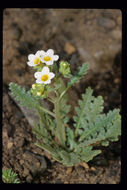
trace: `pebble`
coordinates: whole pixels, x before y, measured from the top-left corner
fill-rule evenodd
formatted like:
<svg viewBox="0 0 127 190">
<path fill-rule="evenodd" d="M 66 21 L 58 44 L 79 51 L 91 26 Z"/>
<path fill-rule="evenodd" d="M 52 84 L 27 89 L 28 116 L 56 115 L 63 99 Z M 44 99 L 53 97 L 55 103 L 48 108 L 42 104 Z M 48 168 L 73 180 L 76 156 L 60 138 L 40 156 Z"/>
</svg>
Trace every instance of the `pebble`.
<svg viewBox="0 0 127 190">
<path fill-rule="evenodd" d="M 7 147 L 9 149 L 11 149 L 13 145 L 13 142 L 8 142 Z"/>
<path fill-rule="evenodd" d="M 96 168 L 94 167 L 89 168 L 93 171 L 96 171 Z"/>
<path fill-rule="evenodd" d="M 83 162 L 82 163 L 81 165 L 86 169 L 89 169 L 89 167 L 87 163 Z"/>
<path fill-rule="evenodd" d="M 75 52 L 76 52 L 76 48 L 71 44 L 68 42 L 66 42 L 64 48 L 64 49 L 69 55 Z"/>
<path fill-rule="evenodd" d="M 21 165 L 24 163 L 24 160 L 21 160 L 19 161 Z"/>
<path fill-rule="evenodd" d="M 34 178 L 30 175 L 26 177 L 26 181 L 27 183 L 31 183 L 31 182 L 33 179 Z"/>
<path fill-rule="evenodd" d="M 7 138 L 8 137 L 7 132 L 8 131 L 3 131 L 2 136 L 4 137 L 2 138 Z"/>
<path fill-rule="evenodd" d="M 14 132 L 14 128 L 16 128 L 12 125 L 8 124 L 6 124 L 6 128 L 8 136 L 8 137 L 12 137 Z"/>
<path fill-rule="evenodd" d="M 23 138 L 19 138 L 18 143 L 17 141 L 17 146 L 20 147 L 22 147 L 24 145 L 25 141 L 25 139 Z"/>
<path fill-rule="evenodd" d="M 24 168 L 23 172 L 23 176 L 25 176 L 29 175 L 29 169 L 25 168 Z"/>
<path fill-rule="evenodd" d="M 118 84 L 120 80 L 121 79 L 117 78 L 115 80 L 114 78 L 114 83 L 117 84 Z"/>
<path fill-rule="evenodd" d="M 104 17 L 98 19 L 98 24 L 106 29 L 113 29 L 114 28 L 116 24 L 115 23 L 112 19 L 106 18 L 102 18 Z"/>
<path fill-rule="evenodd" d="M 68 174 L 72 173 L 73 167 L 69 167 L 66 171 L 66 174 Z"/>
<path fill-rule="evenodd" d="M 27 168 L 29 168 L 29 171 L 32 175 L 34 177 L 39 174 L 41 174 L 45 171 L 47 167 L 47 163 L 44 157 L 34 153 L 30 151 L 26 151 L 23 155 L 23 156 L 25 160 L 25 165 L 24 163 L 25 167 L 27 164 Z"/>
<path fill-rule="evenodd" d="M 17 27 L 13 29 L 13 39 L 19 40 L 22 34 L 22 30 L 18 27 Z"/>
<path fill-rule="evenodd" d="M 121 40 L 122 36 L 121 30 L 116 29 L 118 30 L 113 30 L 111 33 L 112 37 L 116 40 Z"/>
</svg>

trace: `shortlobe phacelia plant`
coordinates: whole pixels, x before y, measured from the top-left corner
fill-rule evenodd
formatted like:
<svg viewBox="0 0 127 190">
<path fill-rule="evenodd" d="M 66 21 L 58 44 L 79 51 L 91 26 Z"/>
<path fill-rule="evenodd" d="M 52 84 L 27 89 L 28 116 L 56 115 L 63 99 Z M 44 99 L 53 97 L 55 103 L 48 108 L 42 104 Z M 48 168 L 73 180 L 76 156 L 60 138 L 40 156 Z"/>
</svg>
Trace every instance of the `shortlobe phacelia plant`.
<svg viewBox="0 0 127 190">
<path fill-rule="evenodd" d="M 62 60 L 58 63 L 55 62 L 58 61 L 59 57 L 58 55 L 54 55 L 54 51 L 50 48 L 47 52 L 40 50 L 35 54 L 29 54 L 27 64 L 32 67 L 36 70 L 34 76 L 36 80 L 35 85 L 34 83 L 29 91 L 28 91 L 16 84 L 11 82 L 9 86 L 12 94 L 19 103 L 19 104 L 28 108 L 32 108 L 36 111 L 39 116 L 40 120 L 34 123 L 33 131 L 36 136 L 38 140 L 35 144 L 49 153 L 57 161 L 62 163 L 67 166 L 73 166 L 83 162 L 87 162 L 97 155 L 101 153 L 100 146 L 108 146 L 110 141 L 117 141 L 121 133 L 121 117 L 119 113 L 121 111 L 118 109 L 114 109 L 113 111 L 109 111 L 107 114 L 103 113 L 103 104 L 104 102 L 102 96 L 94 97 L 93 95 L 93 91 L 90 86 L 86 90 L 85 94 L 82 94 L 82 99 L 77 101 L 78 105 L 75 109 L 75 113 L 76 113 L 73 117 L 73 122 L 70 122 L 69 114 L 71 106 L 69 105 L 69 101 L 67 93 L 67 90 L 79 82 L 82 77 L 87 74 L 89 67 L 88 63 L 84 63 L 78 68 L 76 73 L 72 75 L 69 63 Z M 48 109 L 42 105 L 42 101 L 46 100 L 51 102 L 54 106 L 53 110 Z M 68 78 L 67 81 L 68 81 L 66 85 L 64 83 L 63 78 Z M 69 123 L 73 123 L 73 125 Z"/>
</svg>

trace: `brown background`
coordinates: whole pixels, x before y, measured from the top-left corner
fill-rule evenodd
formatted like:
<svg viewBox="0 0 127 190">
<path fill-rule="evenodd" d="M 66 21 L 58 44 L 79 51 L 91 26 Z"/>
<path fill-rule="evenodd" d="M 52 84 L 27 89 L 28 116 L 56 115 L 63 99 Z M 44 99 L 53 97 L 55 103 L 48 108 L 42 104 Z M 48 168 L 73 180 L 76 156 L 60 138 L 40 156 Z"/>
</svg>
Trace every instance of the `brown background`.
<svg viewBox="0 0 127 190">
<path fill-rule="evenodd" d="M 3 86 L 4 90 L 3 97 L 3 167 L 8 168 L 12 167 L 15 172 L 17 172 L 22 182 L 45 183 L 119 183 L 120 179 L 120 142 L 112 143 L 109 147 L 105 148 L 103 154 L 94 159 L 90 164 L 89 169 L 78 166 L 74 168 L 72 172 L 66 173 L 67 168 L 56 162 L 51 162 L 51 157 L 47 163 L 47 170 L 36 179 L 35 174 L 38 169 L 35 163 L 39 158 L 28 153 L 32 160 L 29 164 L 28 158 L 23 156 L 27 151 L 31 151 L 40 155 L 41 155 L 43 151 L 34 146 L 35 137 L 32 135 L 31 127 L 28 123 L 27 119 L 8 94 L 8 85 L 11 81 L 25 86 L 29 88 L 35 82 L 32 69 L 26 65 L 28 54 L 33 53 L 41 49 L 46 50 L 50 48 L 54 49 L 55 53 L 59 55 L 61 60 L 63 59 L 68 61 L 71 65 L 72 72 L 76 71 L 78 66 L 87 61 L 89 62 L 90 68 L 88 75 L 81 80 L 82 81 L 69 91 L 69 95 L 71 96 L 70 103 L 72 106 L 71 114 L 73 114 L 75 105 L 77 105 L 77 99 L 81 97 L 81 93 L 85 92 L 86 87 L 91 86 L 94 90 L 94 95 L 102 95 L 105 101 L 104 105 L 106 113 L 109 109 L 117 108 L 121 108 L 120 100 L 121 94 L 120 90 L 121 86 L 121 36 L 122 18 L 121 11 L 116 9 L 46 9 L 15 9 L 5 9 L 3 13 Z M 32 162 L 34 170 L 33 173 L 30 165 Z M 95 167 L 92 171 L 91 167 Z"/>
</svg>

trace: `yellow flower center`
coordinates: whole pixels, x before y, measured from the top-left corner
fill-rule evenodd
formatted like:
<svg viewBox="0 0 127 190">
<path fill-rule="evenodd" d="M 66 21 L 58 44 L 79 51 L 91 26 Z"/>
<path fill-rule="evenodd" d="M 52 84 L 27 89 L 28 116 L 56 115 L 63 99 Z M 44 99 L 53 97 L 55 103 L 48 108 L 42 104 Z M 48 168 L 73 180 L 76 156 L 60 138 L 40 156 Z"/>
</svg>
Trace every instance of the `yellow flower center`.
<svg viewBox="0 0 127 190">
<path fill-rule="evenodd" d="M 45 58 L 44 56 L 44 61 L 50 61 L 51 59 L 51 57 L 47 56 Z"/>
<path fill-rule="evenodd" d="M 47 81 L 49 78 L 50 77 L 46 74 L 42 76 L 41 79 L 43 82 Z"/>
<path fill-rule="evenodd" d="M 34 63 L 34 64 L 38 64 L 39 62 L 39 58 L 35 58 Z"/>
</svg>

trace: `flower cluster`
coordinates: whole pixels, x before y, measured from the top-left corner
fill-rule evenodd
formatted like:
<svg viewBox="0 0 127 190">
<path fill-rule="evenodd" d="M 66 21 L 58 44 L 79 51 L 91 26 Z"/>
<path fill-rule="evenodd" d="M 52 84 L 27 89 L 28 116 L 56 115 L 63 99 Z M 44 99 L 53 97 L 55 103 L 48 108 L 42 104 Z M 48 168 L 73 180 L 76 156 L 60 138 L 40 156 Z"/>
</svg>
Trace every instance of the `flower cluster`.
<svg viewBox="0 0 127 190">
<path fill-rule="evenodd" d="M 39 72 L 35 72 L 34 76 L 36 79 L 36 84 L 33 84 L 32 87 L 31 91 L 33 94 L 34 95 L 41 96 L 44 92 L 45 87 L 44 86 L 51 83 L 51 78 L 52 80 L 55 76 L 56 75 L 52 72 L 50 72 L 50 69 L 53 65 L 54 61 L 56 61 L 60 58 L 59 57 L 58 55 L 54 55 L 54 51 L 51 49 L 50 49 L 46 52 L 42 50 L 37 51 L 35 54 L 31 54 L 28 56 L 28 60 L 27 64 L 32 67 L 37 68 L 39 68 Z"/>
<path fill-rule="evenodd" d="M 36 72 L 35 72 L 34 76 L 36 80 L 36 83 L 32 85 L 31 92 L 34 96 L 38 96 L 44 98 L 46 98 L 47 97 L 50 90 L 49 91 L 50 86 L 48 85 L 52 82 L 50 81 L 56 76 L 54 75 L 58 76 L 58 69 L 56 64 L 53 63 L 59 59 L 59 57 L 58 55 L 54 55 L 54 51 L 51 49 L 50 49 L 46 51 L 46 52 L 42 50 L 37 51 L 35 54 L 32 54 L 28 55 L 28 60 L 27 64 L 31 67 L 32 67 L 38 71 Z M 59 66 L 59 73 L 61 74 L 65 77 L 69 78 L 71 76 L 70 71 L 70 64 L 66 61 L 60 61 Z M 55 72 L 55 73 L 52 72 L 56 71 Z M 55 80 L 54 81 L 55 83 Z"/>
</svg>

